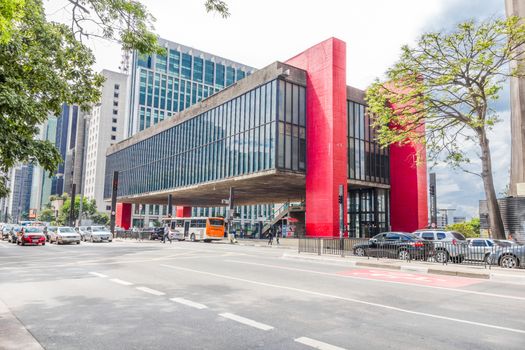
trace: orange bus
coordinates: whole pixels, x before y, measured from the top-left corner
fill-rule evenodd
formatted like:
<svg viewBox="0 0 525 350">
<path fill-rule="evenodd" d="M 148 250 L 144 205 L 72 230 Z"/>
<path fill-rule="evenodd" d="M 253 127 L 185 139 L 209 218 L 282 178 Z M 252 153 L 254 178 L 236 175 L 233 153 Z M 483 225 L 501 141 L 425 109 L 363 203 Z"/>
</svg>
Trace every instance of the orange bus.
<svg viewBox="0 0 525 350">
<path fill-rule="evenodd" d="M 175 218 L 163 218 L 163 224 L 168 223 L 170 230 L 170 234 L 173 239 L 181 240 L 200 241 L 209 242 L 213 240 L 220 240 L 224 238 L 225 227 L 224 222 L 224 218 L 220 217 L 190 217 L 180 218 L 175 217 Z"/>
</svg>

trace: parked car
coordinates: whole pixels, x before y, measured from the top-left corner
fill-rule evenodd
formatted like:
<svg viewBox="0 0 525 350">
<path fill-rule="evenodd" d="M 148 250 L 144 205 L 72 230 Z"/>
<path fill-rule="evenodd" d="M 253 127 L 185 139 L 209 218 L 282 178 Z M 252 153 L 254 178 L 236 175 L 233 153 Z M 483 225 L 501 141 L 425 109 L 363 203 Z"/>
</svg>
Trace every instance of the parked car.
<svg viewBox="0 0 525 350">
<path fill-rule="evenodd" d="M 102 226 L 88 226 L 84 232 L 83 239 L 84 241 L 97 242 L 101 242 L 105 241 L 108 242 L 112 242 L 112 235 L 111 233 L 106 227 Z"/>
<path fill-rule="evenodd" d="M 48 229 L 50 238 L 49 242 L 59 244 L 69 243 L 73 243 L 80 244 L 80 235 L 71 227 L 62 226 L 64 227 L 51 227 Z"/>
<path fill-rule="evenodd" d="M 491 253 L 487 259 L 487 263 L 500 266 L 504 268 L 512 268 L 525 267 L 525 246 L 521 245 L 512 245 L 505 247 L 498 247 Z"/>
<path fill-rule="evenodd" d="M 468 243 L 465 238 L 461 233 L 453 231 L 435 230 L 426 229 L 424 230 L 419 230 L 414 232 L 414 235 L 424 240 L 433 242 L 434 246 L 434 260 L 440 263 L 447 263 L 449 260 L 455 263 L 461 263 L 466 257 L 468 253 Z"/>
<path fill-rule="evenodd" d="M 164 230 L 162 227 L 154 227 L 152 228 L 144 228 L 142 231 L 142 237 L 148 237 L 148 234 L 150 240 L 163 240 Z"/>
<path fill-rule="evenodd" d="M 477 261 L 481 261 L 486 262 L 489 256 L 494 250 L 498 245 L 498 243 L 491 239 L 479 238 L 467 238 L 468 248 L 468 252 L 466 256 L 467 260 Z"/>
<path fill-rule="evenodd" d="M 368 242 L 354 245 L 353 249 L 354 255 L 361 256 L 371 256 L 397 258 L 402 260 L 417 259 L 423 259 L 425 260 L 432 255 L 433 250 L 433 246 L 432 242 L 428 242 L 409 233 L 401 232 L 384 232 L 370 238 Z"/>
<path fill-rule="evenodd" d="M 28 226 L 24 228 L 24 233 L 20 230 L 17 235 L 17 239 L 16 243 L 23 246 L 27 244 L 36 245 L 45 245 L 46 239 L 44 232 L 44 228 L 35 226 Z"/>
</svg>

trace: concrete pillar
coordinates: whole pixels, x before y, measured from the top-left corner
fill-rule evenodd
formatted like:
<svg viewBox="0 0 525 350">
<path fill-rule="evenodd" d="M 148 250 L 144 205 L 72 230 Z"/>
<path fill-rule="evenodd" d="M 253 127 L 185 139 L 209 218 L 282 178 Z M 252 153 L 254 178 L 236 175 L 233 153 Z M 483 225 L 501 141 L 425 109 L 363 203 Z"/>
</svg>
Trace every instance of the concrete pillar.
<svg viewBox="0 0 525 350">
<path fill-rule="evenodd" d="M 191 217 L 191 215 L 192 207 L 184 206 L 177 206 L 176 209 L 176 217 Z"/>
<path fill-rule="evenodd" d="M 346 43 L 336 38 L 331 38 L 308 49 L 302 53 L 290 59 L 286 63 L 305 70 L 307 74 L 307 85 L 306 89 L 307 105 L 306 115 L 307 135 L 306 153 L 307 157 L 306 190 L 306 235 L 311 237 L 328 236 L 339 237 L 339 218 L 338 189 L 339 185 L 344 185 L 344 213 L 347 213 L 347 176 L 348 172 L 347 147 L 347 112 L 346 79 Z M 347 225 L 347 215 L 343 215 L 344 225 Z"/>
</svg>

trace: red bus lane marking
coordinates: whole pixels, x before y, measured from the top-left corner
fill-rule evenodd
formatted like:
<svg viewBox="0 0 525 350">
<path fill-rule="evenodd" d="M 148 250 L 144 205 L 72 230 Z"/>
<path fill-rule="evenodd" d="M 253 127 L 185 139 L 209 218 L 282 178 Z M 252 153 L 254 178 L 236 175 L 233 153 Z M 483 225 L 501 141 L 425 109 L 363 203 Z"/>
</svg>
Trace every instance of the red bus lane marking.
<svg viewBox="0 0 525 350">
<path fill-rule="evenodd" d="M 420 285 L 451 288 L 459 288 L 481 283 L 482 282 L 472 278 L 449 276 L 437 276 L 426 274 L 409 273 L 405 272 L 368 269 L 359 269 L 355 270 L 351 270 L 341 271 L 337 273 L 338 275 L 349 276 L 378 280 L 399 282 Z"/>
</svg>

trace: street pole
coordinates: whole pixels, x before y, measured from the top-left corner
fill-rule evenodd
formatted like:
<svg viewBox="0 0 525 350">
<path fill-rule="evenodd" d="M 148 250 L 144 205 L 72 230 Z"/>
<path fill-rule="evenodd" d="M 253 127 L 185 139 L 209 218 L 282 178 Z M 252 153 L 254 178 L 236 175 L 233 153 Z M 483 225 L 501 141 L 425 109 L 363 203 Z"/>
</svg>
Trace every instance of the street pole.
<svg viewBox="0 0 525 350">
<path fill-rule="evenodd" d="M 431 227 L 436 229 L 437 225 L 437 211 L 438 213 L 437 204 L 436 182 L 436 174 L 434 173 L 430 173 L 430 177 L 429 192 L 430 196 L 431 214 Z"/>
<path fill-rule="evenodd" d="M 72 184 L 71 193 L 70 211 L 69 216 L 69 226 L 74 226 L 75 216 L 74 210 L 75 208 L 75 204 L 76 188 L 76 184 L 74 183 Z"/>
<path fill-rule="evenodd" d="M 110 226 L 110 230 L 114 238 L 115 227 L 116 211 L 117 198 L 118 184 L 118 177 L 119 173 L 118 171 L 114 171 L 113 175 L 112 188 L 111 207 Z"/>
<path fill-rule="evenodd" d="M 228 235 L 230 242 L 230 243 L 234 243 L 234 238 L 230 235 L 232 235 L 232 229 L 234 213 L 234 188 L 230 186 L 229 200 L 228 223 Z"/>
<path fill-rule="evenodd" d="M 168 212 L 167 210 L 168 217 L 170 217 L 171 219 L 173 212 L 173 201 L 172 194 L 169 194 L 168 197 Z"/>
<path fill-rule="evenodd" d="M 339 233 L 340 243 L 341 255 L 344 256 L 344 202 L 343 204 L 344 198 L 344 189 L 343 185 L 339 185 L 339 193 L 338 197 L 339 211 Z"/>
</svg>

